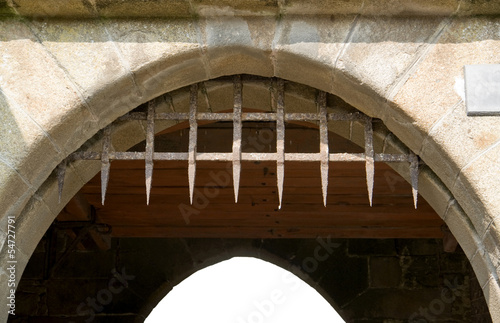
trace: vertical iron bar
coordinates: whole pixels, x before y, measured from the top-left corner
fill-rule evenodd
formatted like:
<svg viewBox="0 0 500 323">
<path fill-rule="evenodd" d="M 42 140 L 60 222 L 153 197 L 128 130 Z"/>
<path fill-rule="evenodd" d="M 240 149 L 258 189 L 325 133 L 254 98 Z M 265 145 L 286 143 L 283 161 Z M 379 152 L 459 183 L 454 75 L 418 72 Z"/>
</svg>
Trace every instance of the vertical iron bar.
<svg viewBox="0 0 500 323">
<path fill-rule="evenodd" d="M 326 102 L 326 93 L 322 91 L 319 94 L 318 100 L 320 117 L 320 162 L 321 162 L 320 166 L 322 187 L 323 201 L 325 207 L 326 207 L 327 201 L 328 176 L 329 170 L 329 157 L 328 134 L 327 107 Z"/>
<path fill-rule="evenodd" d="M 415 209 L 417 209 L 418 195 L 418 189 L 419 167 L 419 159 L 417 155 L 415 155 L 411 150 L 409 155 L 410 163 L 410 174 L 412 190 L 414 205 Z"/>
<path fill-rule="evenodd" d="M 242 114 L 242 86 L 241 75 L 234 76 L 234 100 L 233 123 L 233 145 L 232 149 L 233 157 L 232 163 L 233 169 L 233 184 L 234 188 L 235 204 L 238 200 L 238 195 L 240 182 L 241 166 L 241 150 L 242 128 L 242 122 L 241 118 Z"/>
<path fill-rule="evenodd" d="M 200 82 L 200 87 L 201 93 L 202 93 L 205 100 L 205 102 L 207 106 L 207 111 L 210 113 L 214 112 L 213 111 L 211 107 L 210 102 L 208 95 L 208 90 L 207 92 L 206 86 L 204 82 L 202 82 L 201 84 Z"/>
<path fill-rule="evenodd" d="M 104 130 L 103 146 L 102 150 L 101 161 L 101 191 L 102 199 L 101 203 L 104 205 L 107 187 L 108 185 L 110 169 L 110 162 L 109 155 L 111 143 L 111 136 L 112 124 L 109 124 Z"/>
<path fill-rule="evenodd" d="M 192 84 L 190 90 L 190 100 L 189 123 L 190 127 L 189 136 L 188 164 L 189 191 L 190 195 L 190 203 L 193 204 L 193 199 L 195 179 L 196 171 L 196 163 L 197 141 L 197 121 L 196 119 L 197 107 L 198 85 L 196 84 Z"/>
<path fill-rule="evenodd" d="M 279 200 L 279 207 L 281 210 L 284 179 L 284 148 L 285 136 L 284 113 L 284 82 L 282 79 L 278 79 L 278 83 L 277 85 L 278 89 L 277 110 L 277 122 L 276 120 L 277 138 L 277 181 Z"/>
<path fill-rule="evenodd" d="M 275 78 L 272 78 L 270 82 L 270 86 L 271 104 L 271 111 L 274 112 L 276 111 L 277 100 L 276 96 L 277 82 Z"/>
<path fill-rule="evenodd" d="M 149 205 L 151 189 L 152 185 L 153 167 L 154 144 L 155 126 L 155 106 L 153 100 L 148 103 L 147 122 L 146 140 L 145 157 L 145 179 L 147 198 L 147 205 Z"/>
<path fill-rule="evenodd" d="M 59 164 L 57 168 L 58 188 L 58 203 L 61 203 L 63 191 L 65 176 L 67 165 L 67 160 L 65 159 Z"/>
<path fill-rule="evenodd" d="M 372 118 L 367 117 L 365 123 L 365 159 L 366 177 L 367 187 L 369 198 L 370 206 L 372 206 L 373 195 L 374 177 L 374 159 L 373 136 L 373 131 Z"/>
</svg>

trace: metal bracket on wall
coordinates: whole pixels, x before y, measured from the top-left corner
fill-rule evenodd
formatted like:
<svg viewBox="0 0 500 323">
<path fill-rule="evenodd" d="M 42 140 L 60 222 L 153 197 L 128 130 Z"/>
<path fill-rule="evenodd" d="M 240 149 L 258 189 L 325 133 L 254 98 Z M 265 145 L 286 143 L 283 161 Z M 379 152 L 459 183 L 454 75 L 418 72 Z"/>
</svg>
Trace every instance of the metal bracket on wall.
<svg viewBox="0 0 500 323">
<path fill-rule="evenodd" d="M 365 162 L 366 178 L 369 204 L 372 205 L 373 201 L 375 162 L 387 162 L 408 163 L 415 209 L 417 206 L 419 167 L 422 163 L 417 155 L 410 151 L 405 154 L 374 153 L 373 126 L 374 119 L 360 112 L 344 112 L 327 105 L 327 92 L 319 91 L 317 97 L 317 113 L 286 113 L 285 98 L 285 80 L 277 78 L 269 79 L 270 87 L 271 107 L 276 107 L 276 111 L 258 113 L 254 112 L 248 113 L 242 112 L 242 93 L 243 83 L 241 74 L 232 77 L 234 109 L 232 113 L 198 112 L 198 89 L 207 89 L 203 83 L 190 85 L 189 113 L 156 113 L 155 99 L 147 103 L 147 112 L 132 111 L 117 119 L 122 122 L 128 120 L 143 120 L 147 122 L 146 147 L 145 152 L 120 152 L 112 150 L 111 141 L 114 125 L 110 124 L 102 130 L 103 143 L 101 152 L 82 150 L 72 154 L 57 167 L 60 198 L 63 192 L 65 172 L 68 163 L 77 160 L 101 160 L 101 198 L 104 206 L 110 170 L 110 162 L 114 160 L 145 160 L 146 203 L 149 204 L 153 174 L 153 161 L 160 160 L 188 161 L 188 178 L 190 199 L 192 204 L 195 182 L 197 161 L 227 161 L 232 163 L 234 194 L 235 202 L 239 201 L 238 196 L 242 161 L 275 161 L 277 166 L 277 183 L 280 208 L 283 193 L 285 161 L 320 162 L 320 167 L 323 202 L 326 207 L 327 198 L 329 163 L 334 162 Z M 364 123 L 364 153 L 329 153 L 328 142 L 328 124 L 335 121 L 348 121 Z M 197 152 L 198 121 L 233 121 L 233 139 L 232 152 L 227 153 L 215 152 Z M 155 120 L 183 120 L 189 122 L 189 146 L 186 152 L 154 152 Z M 259 121 L 276 122 L 276 153 L 243 153 L 241 147 L 242 133 L 242 125 L 243 121 Z M 285 122 L 299 121 L 319 124 L 320 138 L 319 153 L 285 153 Z"/>
</svg>

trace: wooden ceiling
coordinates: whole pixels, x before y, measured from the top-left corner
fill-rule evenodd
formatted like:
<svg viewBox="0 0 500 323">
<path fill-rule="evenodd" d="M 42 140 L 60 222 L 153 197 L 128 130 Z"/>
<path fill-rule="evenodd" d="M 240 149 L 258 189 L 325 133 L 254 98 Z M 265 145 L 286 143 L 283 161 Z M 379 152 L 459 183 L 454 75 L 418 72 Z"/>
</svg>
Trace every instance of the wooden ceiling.
<svg viewBox="0 0 500 323">
<path fill-rule="evenodd" d="M 369 207 L 364 167 L 363 163 L 336 162 L 330 164 L 327 206 L 323 207 L 319 163 L 285 162 L 285 178 L 282 209 L 278 208 L 278 198 L 276 184 L 276 164 L 272 162 L 243 162 L 238 203 L 234 203 L 231 164 L 226 162 L 197 162 L 195 199 L 192 206 L 189 201 L 187 161 L 158 161 L 154 163 L 153 184 L 150 205 L 146 205 L 144 161 L 114 161 L 111 165 L 111 170 L 105 205 L 101 205 L 100 175 L 96 176 L 83 187 L 77 197 L 96 208 L 96 222 L 111 225 L 113 237 L 205 237 L 228 238 L 314 238 L 318 236 L 327 236 L 349 238 L 442 238 L 441 227 L 444 223 L 424 199 L 419 197 L 418 209 L 414 210 L 410 185 L 387 165 L 383 163 L 376 163 L 373 207 Z M 231 124 L 215 123 L 199 127 L 198 151 L 231 151 L 232 130 Z M 275 133 L 272 123 L 244 123 L 243 134 L 243 151 L 275 152 L 275 139 L 269 140 Z M 319 144 L 318 129 L 286 124 L 286 152 L 317 152 Z M 154 151 L 187 151 L 188 129 L 181 129 L 156 135 Z M 330 151 L 363 152 L 361 148 L 334 134 L 330 134 Z M 58 221 L 73 221 L 83 219 L 70 206 L 76 204 L 73 200 L 59 217 Z M 143 150 L 143 142 L 130 150 Z"/>
</svg>

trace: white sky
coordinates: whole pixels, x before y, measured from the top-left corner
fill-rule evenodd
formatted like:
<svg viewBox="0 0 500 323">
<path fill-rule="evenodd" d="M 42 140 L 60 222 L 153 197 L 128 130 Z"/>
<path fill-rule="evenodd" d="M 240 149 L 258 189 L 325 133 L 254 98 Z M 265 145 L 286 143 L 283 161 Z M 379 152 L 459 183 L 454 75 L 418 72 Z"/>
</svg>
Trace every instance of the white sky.
<svg viewBox="0 0 500 323">
<path fill-rule="evenodd" d="M 162 300 L 145 321 L 147 323 L 169 322 L 182 323 L 204 322 L 229 323 L 295 323 L 312 322 L 321 323 L 344 322 L 327 301 L 316 291 L 292 273 L 270 263 L 254 258 L 244 258 L 238 257 L 214 265 L 197 272 L 186 279 L 177 286 Z"/>
</svg>

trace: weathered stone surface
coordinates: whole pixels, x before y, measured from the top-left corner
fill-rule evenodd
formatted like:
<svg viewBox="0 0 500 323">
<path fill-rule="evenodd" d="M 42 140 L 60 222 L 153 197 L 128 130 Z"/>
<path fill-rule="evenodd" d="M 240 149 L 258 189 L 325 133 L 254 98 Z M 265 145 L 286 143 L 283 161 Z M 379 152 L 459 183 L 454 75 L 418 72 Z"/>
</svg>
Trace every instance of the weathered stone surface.
<svg viewBox="0 0 500 323">
<path fill-rule="evenodd" d="M 349 42 L 343 50 L 336 63 L 336 74 L 341 73 L 361 84 L 360 86 L 369 88 L 383 97 L 390 98 L 392 91 L 397 90 L 399 83 L 406 81 L 406 75 L 410 72 L 414 65 L 425 52 L 435 38 L 437 33 L 445 24 L 442 18 L 393 18 L 385 19 L 383 25 L 378 18 L 362 18 L 357 19 L 350 32 Z"/>
<path fill-rule="evenodd" d="M 498 29 L 497 22 L 483 18 L 469 19 L 457 19 L 450 23 L 437 42 L 419 64 L 418 70 L 415 71 L 394 98 L 393 102 L 401 107 L 412 107 L 403 112 L 391 104 L 394 115 L 384 120 L 389 129 L 395 132 L 411 149 L 420 154 L 424 143 L 434 139 L 433 133 L 439 132 L 439 121 L 454 110 L 460 110 L 456 104 L 461 101 L 460 92 L 455 91 L 455 85 L 458 80 L 463 80 L 463 66 L 467 64 L 481 64 L 492 63 L 496 61 L 495 54 L 499 49 L 500 43 L 494 31 Z M 439 142 L 448 153 L 452 153 L 452 148 L 462 146 L 465 140 L 455 136 L 447 136 L 448 143 Z M 436 170 L 442 162 L 442 158 L 425 160 L 432 169 Z M 447 178 L 445 174 L 438 173 L 442 181 L 449 187 L 451 178 Z M 399 132 L 405 127 L 406 134 Z M 432 133 L 426 140 L 426 134 L 430 132 Z M 455 145 L 458 141 L 462 145 Z"/>
<path fill-rule="evenodd" d="M 15 4 L 12 4 L 13 9 L 18 15 L 28 16 L 39 19 L 55 17 L 91 17 L 95 16 L 95 12 L 94 8 L 84 1 L 78 0 L 71 0 L 62 2 L 57 0 L 50 0 L 42 2 L 29 0 L 16 0 Z"/>
<path fill-rule="evenodd" d="M 59 193 L 58 180 L 55 172 L 51 174 L 41 187 L 37 191 L 33 198 L 43 201 L 53 214 L 58 214 L 70 200 L 80 189 L 85 184 L 71 165 L 69 165 L 66 169 L 64 181 L 63 193 L 61 197 L 61 201 L 59 203 Z"/>
<path fill-rule="evenodd" d="M 15 5 L 5 3 L 1 8 L 4 15 L 11 16 L 19 15 L 31 17 L 94 17 L 98 15 L 105 17 L 182 17 L 205 16 L 264 16 L 285 14 L 294 15 L 349 15 L 361 14 L 369 16 L 377 15 L 384 16 L 433 15 L 441 16 L 454 14 L 467 15 L 496 14 L 500 12 L 500 6 L 494 1 L 469 1 L 447 0 L 436 1 L 430 0 L 386 0 L 373 3 L 367 3 L 360 0 L 351 1 L 331 0 L 318 0 L 314 1 L 296 0 L 283 2 L 277 1 L 267 1 L 257 2 L 249 0 L 236 2 L 228 0 L 219 1 L 209 0 L 198 1 L 178 0 L 144 2 L 137 0 L 123 2 L 115 0 L 98 0 L 90 3 L 80 0 L 74 0 L 62 2 L 50 1 L 48 6 L 43 6 L 41 2 L 26 0 L 17 0 Z"/>
<path fill-rule="evenodd" d="M 447 225 L 459 243 L 464 252 L 467 256 L 469 261 L 479 248 L 484 248 L 480 242 L 480 238 L 475 230 L 473 225 L 470 220 L 460 207 L 456 201 L 452 200 L 450 203 L 445 215 L 444 219 Z"/>
<path fill-rule="evenodd" d="M 460 104 L 442 118 L 431 131 L 428 139 L 422 148 L 421 156 L 425 161 L 429 160 L 429 166 L 441 168 L 439 172 L 442 179 L 449 187 L 464 209 L 471 217 L 479 233 L 484 232 L 485 227 L 479 222 L 489 222 L 490 212 L 494 213 L 491 205 L 494 199 L 490 202 L 486 201 L 493 196 L 485 195 L 484 191 L 473 187 L 480 184 L 485 190 L 488 185 L 490 189 L 495 189 L 494 181 L 499 179 L 494 174 L 499 174 L 499 170 L 488 166 L 476 174 L 477 167 L 467 166 L 491 145 L 500 140 L 500 124 L 498 118 L 492 117 L 466 117 L 464 110 L 464 105 Z M 479 193 L 481 197 L 468 200 L 471 191 Z M 450 154 L 453 162 L 443 162 L 442 157 Z M 480 179 L 477 176 L 483 176 L 487 181 L 477 181 L 472 178 Z M 456 187 L 456 180 L 460 173 L 460 186 Z M 463 168 L 470 168 L 465 174 Z M 486 161 L 492 161 L 493 155 Z"/>
<path fill-rule="evenodd" d="M 498 275 L 500 268 L 500 234 L 497 225 L 493 222 L 488 228 L 482 238 L 485 249 L 488 254 L 493 267 Z"/>
<path fill-rule="evenodd" d="M 341 51 L 350 29 L 353 21 L 353 17 L 324 17 L 326 18 L 303 19 L 283 19 L 278 27 L 276 34 L 275 44 L 273 48 L 273 59 L 275 63 L 275 75 L 287 79 L 293 80 L 299 83 L 305 84 L 328 92 L 332 91 L 333 68 L 337 57 Z"/>
<path fill-rule="evenodd" d="M 127 18 L 131 16 L 142 17 L 164 17 L 168 16 L 172 17 L 185 17 L 193 15 L 192 5 L 193 5 L 192 1 L 186 0 L 179 0 L 159 1 L 145 2 L 138 0 L 124 2 L 116 0 L 95 1 L 95 10 L 100 16 L 107 17 L 122 17 Z"/>
<path fill-rule="evenodd" d="M 500 209 L 500 205 L 498 197 L 500 190 L 500 146 L 498 137 L 500 137 L 500 125 L 495 126 L 492 119 L 492 124 L 488 125 L 487 119 L 479 125 L 474 120 L 470 120 L 474 124 L 467 128 L 471 129 L 467 132 L 473 134 L 475 147 L 469 149 L 474 149 L 474 155 L 466 165 L 461 170 L 452 190 L 457 199 L 461 201 L 461 205 L 468 213 L 479 235 L 482 236 L 492 220 L 496 223 L 499 219 Z M 471 199 L 465 199 L 472 191 L 477 193 L 477 198 Z M 495 141 L 498 141 L 492 145 L 490 144 Z"/>
<path fill-rule="evenodd" d="M 109 119 L 123 114 L 141 102 L 139 98 L 130 106 L 120 98 L 126 93 L 140 98 L 140 94 L 136 86 L 134 77 L 124 64 L 121 54 L 113 43 L 104 25 L 94 19 L 87 21 L 61 21 L 48 24 L 32 22 L 32 27 L 44 46 L 62 67 L 78 92 L 91 115 L 83 115 L 78 118 L 83 125 L 89 124 L 82 132 L 83 134 L 94 132 L 103 127 Z"/>
<path fill-rule="evenodd" d="M 498 279 L 491 279 L 486 284 L 482 285 L 482 289 L 486 300 L 488 305 L 489 311 L 492 319 L 495 320 L 495 318 L 500 316 L 500 290 L 499 283 Z"/>
<path fill-rule="evenodd" d="M 485 249 L 478 251 L 470 260 L 470 262 L 474 271 L 480 286 L 484 286 L 491 279 L 495 279 L 496 273 L 493 273 L 494 269 L 489 259 L 489 255 Z"/>
<path fill-rule="evenodd" d="M 2 161 L 0 164 L 0 177 L 1 181 L 4 185 L 0 188 L 0 193 L 4 198 L 0 199 L 1 222 L 6 221 L 6 216 L 10 215 L 13 216 L 17 216 L 24 205 L 33 193 L 33 187 L 16 171 L 11 166 L 6 164 Z M 7 226 L 3 226 L 1 230 L 2 230 Z"/>
<path fill-rule="evenodd" d="M 447 188 L 439 179 L 434 172 L 432 172 L 427 166 L 421 168 L 420 172 L 419 181 L 419 192 L 432 207 L 441 218 L 444 218 L 447 209 L 450 201 L 453 197 L 450 192 Z"/>
<path fill-rule="evenodd" d="M 125 97 L 119 98 L 121 104 L 129 108 L 134 108 L 133 104 L 138 101 L 142 103 L 169 91 L 207 79 L 204 62 L 202 58 L 198 23 L 194 20 L 173 20 L 169 21 L 151 19 L 133 21 L 107 20 L 104 26 L 119 54 L 123 64 L 134 81 L 134 85 L 137 89 L 136 97 L 129 98 Z"/>
<path fill-rule="evenodd" d="M 200 27 L 203 46 L 204 57 L 208 75 L 213 78 L 225 75 L 238 74 L 249 74 L 265 76 L 273 76 L 273 69 L 271 55 L 271 47 L 277 23 L 276 19 L 250 18 L 237 17 L 233 18 L 222 17 L 220 18 L 212 18 L 200 21 Z"/>
<path fill-rule="evenodd" d="M 22 214 L 16 222 L 16 245 L 24 254 L 31 255 L 33 251 L 53 221 L 56 215 L 52 213 L 49 207 L 40 199 L 32 199 L 26 206 Z M 29 258 L 29 255 L 26 259 L 26 263 L 20 263 L 20 267 L 23 269 Z"/>
<path fill-rule="evenodd" d="M 8 99 L 10 105 L 16 106 L 25 111 L 38 126 L 47 132 L 59 149 L 64 150 L 79 140 L 72 136 L 73 132 L 77 136 L 92 127 L 90 111 L 83 107 L 81 99 L 72 82 L 44 46 L 31 34 L 27 26 L 21 23 L 17 23 L 18 31 L 10 35 L 10 41 L 0 43 L 0 49 L 3 59 L 3 63 L 0 67 L 0 72 L 2 76 L 2 91 Z M 77 125 L 69 126 L 67 122 L 73 118 L 79 119 L 80 123 Z"/>
</svg>

